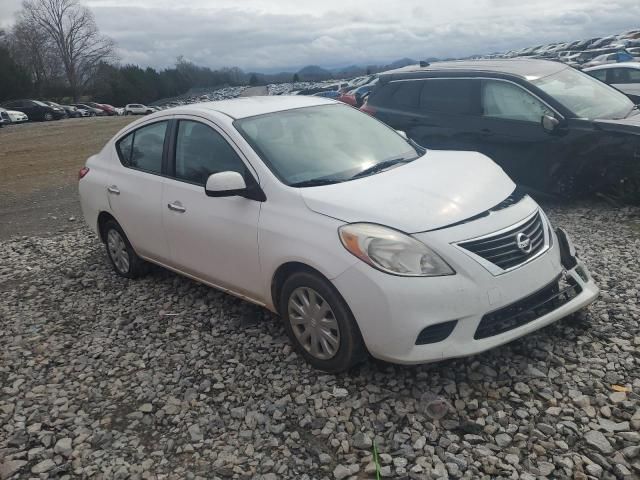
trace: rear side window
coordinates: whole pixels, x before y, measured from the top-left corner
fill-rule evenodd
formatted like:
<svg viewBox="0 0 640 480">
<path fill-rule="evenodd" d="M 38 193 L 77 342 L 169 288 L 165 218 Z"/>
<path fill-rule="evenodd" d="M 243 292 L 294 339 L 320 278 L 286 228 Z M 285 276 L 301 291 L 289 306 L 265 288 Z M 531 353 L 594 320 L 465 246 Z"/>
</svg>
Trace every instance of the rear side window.
<svg viewBox="0 0 640 480">
<path fill-rule="evenodd" d="M 588 72 L 590 75 L 599 80 L 605 82 L 606 80 L 607 74 L 607 70 L 601 69 L 603 70 L 599 70 Z"/>
<path fill-rule="evenodd" d="M 117 142 L 116 147 L 118 155 L 123 166 L 158 174 L 162 173 L 162 161 L 164 142 L 167 125 L 167 121 L 156 123 L 142 127 L 127 135 Z"/>
<path fill-rule="evenodd" d="M 420 101 L 420 95 L 424 81 L 407 81 L 405 82 L 398 82 L 396 89 L 391 98 L 391 104 L 414 109 L 418 108 Z"/>
<path fill-rule="evenodd" d="M 421 110 L 446 114 L 470 115 L 479 114 L 480 110 L 478 97 L 480 81 L 471 79 L 431 79 L 423 82 L 424 86 L 421 93 L 420 102 L 420 106 Z"/>
</svg>

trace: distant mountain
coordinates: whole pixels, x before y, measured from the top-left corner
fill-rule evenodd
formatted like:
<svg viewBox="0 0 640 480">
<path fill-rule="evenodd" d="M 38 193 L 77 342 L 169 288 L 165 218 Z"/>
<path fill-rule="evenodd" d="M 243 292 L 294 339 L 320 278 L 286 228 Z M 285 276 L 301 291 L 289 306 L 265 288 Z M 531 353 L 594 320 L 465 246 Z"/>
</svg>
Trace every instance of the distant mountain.
<svg viewBox="0 0 640 480">
<path fill-rule="evenodd" d="M 382 67 L 380 71 L 390 70 L 404 67 L 410 65 L 414 65 L 419 63 L 419 61 L 409 58 L 402 58 Z M 428 61 L 432 61 L 432 59 L 425 59 Z"/>
<path fill-rule="evenodd" d="M 329 79 L 333 77 L 333 75 L 331 71 L 325 69 L 315 65 L 311 65 L 300 69 L 297 73 L 301 81 L 315 81 Z"/>
</svg>

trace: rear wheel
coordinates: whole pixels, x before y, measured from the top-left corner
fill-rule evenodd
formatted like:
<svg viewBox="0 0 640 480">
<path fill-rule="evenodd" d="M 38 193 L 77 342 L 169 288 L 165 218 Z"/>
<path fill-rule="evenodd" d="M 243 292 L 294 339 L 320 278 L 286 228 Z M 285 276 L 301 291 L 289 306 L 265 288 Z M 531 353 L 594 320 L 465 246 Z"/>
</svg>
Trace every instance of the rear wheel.
<svg viewBox="0 0 640 480">
<path fill-rule="evenodd" d="M 359 330 L 354 318 L 345 301 L 331 284 L 319 275 L 307 272 L 299 272 L 290 276 L 283 284 L 280 305 L 280 309 L 288 336 L 298 352 L 314 367 L 332 373 L 345 371 L 364 360 L 366 356 L 366 350 Z"/>
<path fill-rule="evenodd" d="M 146 264 L 135 252 L 119 224 L 113 220 L 109 220 L 103 227 L 103 234 L 108 256 L 116 273 L 127 278 L 136 278 L 146 273 Z"/>
</svg>

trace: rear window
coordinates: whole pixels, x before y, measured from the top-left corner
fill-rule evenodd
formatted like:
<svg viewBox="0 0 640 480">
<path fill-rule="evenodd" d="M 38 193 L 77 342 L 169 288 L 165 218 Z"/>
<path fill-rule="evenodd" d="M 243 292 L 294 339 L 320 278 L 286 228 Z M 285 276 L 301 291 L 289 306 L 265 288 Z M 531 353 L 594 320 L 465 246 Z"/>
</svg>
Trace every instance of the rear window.
<svg viewBox="0 0 640 480">
<path fill-rule="evenodd" d="M 431 79 L 423 82 L 425 87 L 422 90 L 420 101 L 420 109 L 429 112 L 437 112 L 441 113 L 466 115 L 479 114 L 480 110 L 479 103 L 479 81 L 470 79 Z"/>
</svg>

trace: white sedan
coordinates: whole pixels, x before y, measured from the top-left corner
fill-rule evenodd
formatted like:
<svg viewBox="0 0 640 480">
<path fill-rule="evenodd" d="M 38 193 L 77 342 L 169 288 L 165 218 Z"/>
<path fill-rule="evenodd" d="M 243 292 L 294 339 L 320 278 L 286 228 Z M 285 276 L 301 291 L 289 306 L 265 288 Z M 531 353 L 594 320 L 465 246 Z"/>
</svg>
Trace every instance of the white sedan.
<svg viewBox="0 0 640 480">
<path fill-rule="evenodd" d="M 125 127 L 80 171 L 79 190 L 85 220 L 106 245 L 107 254 L 117 274 L 131 278 L 144 274 L 146 262 L 152 262 L 280 313 L 286 330 L 297 351 L 314 366 L 333 373 L 347 369 L 369 355 L 392 362 L 414 364 L 478 353 L 530 333 L 590 304 L 599 291 L 563 229 L 554 230 L 544 212 L 529 196 L 522 194 L 494 162 L 475 152 L 427 151 L 377 120 L 346 105 L 314 96 L 244 98 L 179 107 L 150 115 Z"/>
<path fill-rule="evenodd" d="M 21 123 L 29 121 L 28 117 L 25 113 L 17 111 L 10 110 L 6 110 L 12 123 Z"/>
<path fill-rule="evenodd" d="M 147 115 L 155 112 L 155 109 L 153 107 L 149 107 L 142 104 L 127 104 L 124 108 L 124 115 Z"/>
</svg>

